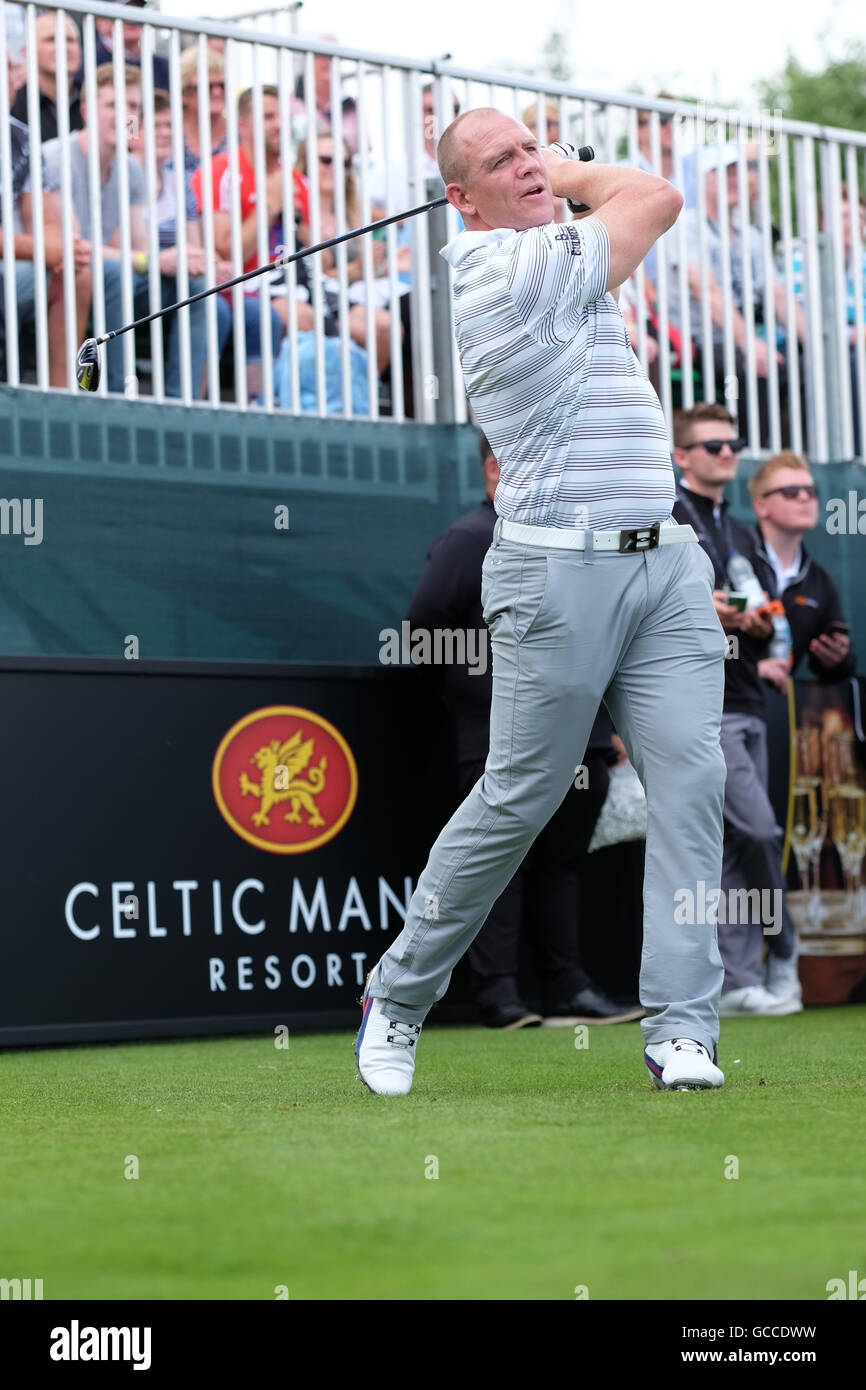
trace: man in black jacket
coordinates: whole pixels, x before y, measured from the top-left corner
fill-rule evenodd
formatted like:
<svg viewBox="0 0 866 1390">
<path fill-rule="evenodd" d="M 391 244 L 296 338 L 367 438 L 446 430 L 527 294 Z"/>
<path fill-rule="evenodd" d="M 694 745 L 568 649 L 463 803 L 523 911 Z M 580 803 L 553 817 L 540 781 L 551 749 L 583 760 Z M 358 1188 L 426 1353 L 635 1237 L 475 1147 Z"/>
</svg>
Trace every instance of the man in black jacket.
<svg viewBox="0 0 866 1390">
<path fill-rule="evenodd" d="M 719 948 L 726 969 L 719 1016 L 777 1015 L 801 1010 L 800 999 L 774 996 L 764 985 L 763 940 L 778 936 L 780 950 L 794 951 L 795 933 L 785 901 L 781 860 L 782 836 L 767 792 L 767 745 L 764 676 L 759 668 L 773 630 L 770 620 L 754 611 L 740 611 L 726 599 L 741 581 L 732 582 L 728 572 L 740 556 L 748 560 L 756 548 L 753 533 L 729 515 L 723 487 L 735 477 L 743 441 L 738 439 L 733 418 L 722 405 L 708 401 L 676 415 L 674 460 L 682 472 L 672 516 L 679 522 L 692 524 L 715 569 L 714 601 L 721 626 L 730 634 L 720 741 L 727 765 L 724 808 L 724 846 L 718 931 Z M 739 919 L 755 917 L 752 908 L 754 889 L 760 893 L 760 921 Z M 769 920 L 765 920 L 765 905 L 772 902 Z"/>
<path fill-rule="evenodd" d="M 98 36 L 96 47 L 95 62 L 96 67 L 113 60 L 113 31 L 114 21 L 109 19 L 96 18 L 95 25 Z M 141 68 L 141 38 L 143 26 L 134 22 L 128 23 L 123 24 L 123 36 L 125 52 L 124 59 L 125 64 Z M 169 77 L 170 69 L 168 59 L 154 52 L 152 62 L 154 89 L 169 91 Z M 149 0 L 125 0 L 126 5 L 133 8 L 149 8 Z M 79 84 L 85 82 L 83 65 L 76 77 Z"/>
<path fill-rule="evenodd" d="M 58 92 L 58 56 L 55 42 L 56 26 L 56 12 L 49 11 L 37 16 L 35 23 L 37 80 L 39 92 L 38 98 L 41 139 L 43 143 L 59 135 L 57 98 Z M 80 82 L 75 76 L 81 61 L 81 47 L 78 28 L 69 16 L 66 21 L 66 62 L 67 66 L 69 127 L 70 131 L 80 130 L 84 123 L 80 107 Z M 10 114 L 25 124 L 29 124 L 28 86 L 26 82 L 18 91 Z"/>
<path fill-rule="evenodd" d="M 519 944 L 523 925 L 530 933 L 546 1023 L 609 1023 L 641 1017 L 641 1007 L 625 1008 L 613 1002 L 589 979 L 580 962 L 578 918 L 578 866 L 590 840 L 608 788 L 608 763 L 622 757 L 612 745 L 613 725 L 602 704 L 591 734 L 584 762 L 562 804 L 534 842 L 517 873 L 492 908 L 486 922 L 468 951 L 474 996 L 487 1026 L 514 1029 L 543 1022 L 521 999 L 518 987 Z M 407 613 L 413 631 L 466 631 L 475 636 L 474 661 L 452 661 L 433 670 L 456 725 L 459 790 L 461 802 L 483 774 L 489 746 L 492 684 L 487 630 L 481 604 L 482 563 L 492 541 L 496 517 L 493 500 L 500 470 L 486 437 L 480 436 L 479 449 L 487 497 L 481 505 L 460 518 L 431 544 L 426 567 Z"/>
<path fill-rule="evenodd" d="M 828 572 L 809 555 L 802 543 L 803 535 L 817 526 L 819 514 L 816 484 L 805 460 L 791 451 L 784 451 L 767 460 L 747 483 L 758 521 L 754 527 L 754 556 L 758 562 L 757 571 L 771 598 L 781 598 L 791 628 L 793 647 L 792 675 L 808 650 L 808 670 L 820 683 L 843 681 L 855 673 L 856 663 L 837 587 Z M 763 662 L 759 663 L 761 675 L 779 685 L 774 672 Z"/>
<path fill-rule="evenodd" d="M 806 461 L 789 450 L 769 458 L 749 480 L 748 487 L 758 521 L 754 528 L 754 547 L 750 557 L 760 580 L 771 597 L 782 600 L 792 634 L 793 664 L 790 673 L 779 657 L 766 657 L 757 664 L 760 676 L 786 695 L 788 674 L 793 674 L 807 652 L 809 672 L 822 684 L 840 682 L 855 673 L 856 661 L 836 584 L 826 570 L 809 555 L 801 542 L 806 531 L 815 529 L 819 515 L 817 488 Z M 778 997 L 800 998 L 796 943 L 786 939 L 787 918 L 781 935 L 768 938 L 767 988 Z M 772 690 L 767 690 L 767 701 L 779 698 Z"/>
</svg>

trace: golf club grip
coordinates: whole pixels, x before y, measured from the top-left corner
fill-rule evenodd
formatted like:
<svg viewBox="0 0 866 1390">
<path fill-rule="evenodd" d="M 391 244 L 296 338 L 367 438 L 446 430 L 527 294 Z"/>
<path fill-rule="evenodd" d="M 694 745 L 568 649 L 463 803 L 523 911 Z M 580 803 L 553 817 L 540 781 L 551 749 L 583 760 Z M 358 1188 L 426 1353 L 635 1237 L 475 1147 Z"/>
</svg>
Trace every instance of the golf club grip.
<svg viewBox="0 0 866 1390">
<path fill-rule="evenodd" d="M 582 162 L 588 162 L 594 160 L 595 154 L 593 147 L 589 146 L 578 147 L 576 155 L 577 159 Z M 576 203 L 568 199 L 566 200 L 570 211 L 574 214 L 590 211 L 588 205 L 580 203 Z"/>
</svg>

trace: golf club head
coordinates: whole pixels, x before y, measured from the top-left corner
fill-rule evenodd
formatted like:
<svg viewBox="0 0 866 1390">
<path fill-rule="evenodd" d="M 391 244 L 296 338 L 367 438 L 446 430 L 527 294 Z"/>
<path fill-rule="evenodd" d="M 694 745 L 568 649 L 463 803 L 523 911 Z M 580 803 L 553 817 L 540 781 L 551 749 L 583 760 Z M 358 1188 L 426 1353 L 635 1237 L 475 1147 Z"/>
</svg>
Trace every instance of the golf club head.
<svg viewBox="0 0 866 1390">
<path fill-rule="evenodd" d="M 95 338 L 87 338 L 80 347 L 76 364 L 76 375 L 78 384 L 81 389 L 93 392 L 98 390 L 100 379 L 100 365 L 98 344 Z"/>
</svg>

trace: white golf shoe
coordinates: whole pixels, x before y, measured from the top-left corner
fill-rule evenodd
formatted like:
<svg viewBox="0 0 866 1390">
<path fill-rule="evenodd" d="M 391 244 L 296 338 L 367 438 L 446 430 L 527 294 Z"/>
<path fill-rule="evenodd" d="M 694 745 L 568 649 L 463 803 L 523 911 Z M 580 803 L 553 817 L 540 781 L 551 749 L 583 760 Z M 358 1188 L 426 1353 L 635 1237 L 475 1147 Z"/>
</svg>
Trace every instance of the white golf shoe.
<svg viewBox="0 0 866 1390">
<path fill-rule="evenodd" d="M 769 992 L 763 985 L 754 985 L 731 990 L 722 994 L 719 1003 L 718 1012 L 720 1017 L 739 1017 L 780 1016 L 802 1010 L 802 1002 L 789 996 L 781 997 Z"/>
<path fill-rule="evenodd" d="M 785 1011 L 791 1013 L 803 1011 L 802 990 L 798 968 L 798 955 L 796 951 L 789 959 L 784 960 L 772 954 L 768 956 L 765 988 L 774 999 L 789 1006 Z"/>
<path fill-rule="evenodd" d="M 695 1040 L 680 1038 L 675 1038 L 668 1041 L 648 1045 L 645 1049 L 645 1061 L 651 1075 L 655 1090 L 685 1090 L 718 1088 L 724 1084 L 724 1074 L 713 1062 L 707 1049 Z"/>
<path fill-rule="evenodd" d="M 356 1061 L 359 1076 L 371 1091 L 378 1094 L 395 1095 L 409 1093 L 413 1078 L 416 1046 L 422 1025 L 412 1025 L 390 1017 L 387 1001 L 370 997 L 364 992 L 362 1023 L 355 1044 Z"/>
</svg>

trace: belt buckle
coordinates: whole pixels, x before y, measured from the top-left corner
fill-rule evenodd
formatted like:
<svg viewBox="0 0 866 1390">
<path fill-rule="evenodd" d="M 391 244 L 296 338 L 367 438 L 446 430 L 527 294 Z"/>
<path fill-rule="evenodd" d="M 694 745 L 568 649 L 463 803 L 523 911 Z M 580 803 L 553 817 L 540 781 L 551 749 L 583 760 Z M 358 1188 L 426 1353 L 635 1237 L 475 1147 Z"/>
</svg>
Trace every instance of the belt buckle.
<svg viewBox="0 0 866 1390">
<path fill-rule="evenodd" d="M 659 522 L 647 527 L 620 531 L 619 553 L 632 553 L 657 548 L 659 544 L 659 538 L 661 523 Z"/>
</svg>

